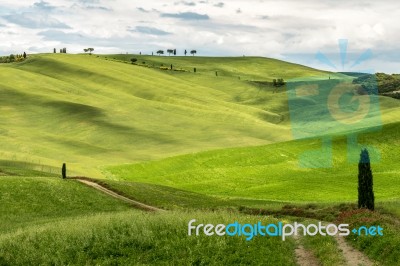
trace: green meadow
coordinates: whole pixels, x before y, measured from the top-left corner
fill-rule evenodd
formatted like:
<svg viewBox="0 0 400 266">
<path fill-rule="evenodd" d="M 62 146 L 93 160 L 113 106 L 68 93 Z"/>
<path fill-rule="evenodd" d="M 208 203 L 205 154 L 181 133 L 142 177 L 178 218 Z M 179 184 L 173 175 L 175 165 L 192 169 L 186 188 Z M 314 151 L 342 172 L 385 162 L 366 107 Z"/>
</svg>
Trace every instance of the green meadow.
<svg viewBox="0 0 400 266">
<path fill-rule="evenodd" d="M 118 54 L 112 55 L 101 55 L 100 57 L 107 60 L 125 62 L 131 63 L 130 59 L 135 58 L 139 61 L 134 62 L 139 66 L 159 68 L 163 66 L 168 68 L 172 65 L 173 69 L 182 70 L 193 73 L 195 67 L 196 73 L 202 76 L 207 76 L 215 77 L 217 72 L 218 77 L 232 77 L 236 79 L 258 81 L 271 81 L 278 78 L 291 79 L 301 78 L 328 79 L 330 75 L 333 78 L 348 78 L 345 74 L 333 73 L 319 70 L 308 67 L 271 58 L 259 57 L 215 57 L 167 56 L 132 55 Z M 191 75 L 186 77 L 196 81 L 196 76 Z M 201 82 L 209 82 L 213 80 L 208 79 Z"/>
<path fill-rule="evenodd" d="M 380 108 L 367 119 L 364 127 L 356 130 L 343 129 L 326 120 L 314 124 L 302 120 L 302 126 L 311 129 L 326 128 L 328 133 L 302 139 L 294 139 L 290 117 L 287 88 L 272 86 L 273 79 L 296 80 L 342 80 L 349 86 L 353 77 L 338 73 L 332 73 L 273 59 L 257 57 L 221 57 L 125 55 L 91 55 L 37 54 L 22 62 L 0 65 L 0 264 L 9 265 L 136 265 L 210 265 L 254 264 L 259 265 L 296 265 L 295 249 L 299 242 L 291 238 L 284 242 L 275 238 L 257 238 L 247 242 L 244 237 L 187 237 L 187 222 L 194 218 L 205 223 L 249 222 L 307 221 L 325 220 L 335 222 L 339 219 L 356 225 L 359 215 L 368 224 L 383 223 L 388 229 L 388 237 L 373 243 L 367 238 L 348 239 L 348 243 L 382 265 L 391 265 L 400 259 L 391 242 L 398 243 L 398 226 L 400 211 L 400 164 L 399 160 L 400 102 L 395 99 L 378 96 Z M 357 200 L 357 159 L 361 147 L 373 147 L 377 152 L 371 152 L 377 212 L 361 214 L 352 209 Z M 345 259 L 333 238 L 306 238 L 300 241 L 324 265 L 342 264 Z M 85 176 L 126 197 L 167 211 L 148 213 L 134 209 L 130 205 L 72 179 L 61 180 L 61 164 L 66 162 L 68 176 Z M 332 139 L 332 167 L 320 168 L 323 157 L 310 157 L 310 164 L 303 168 L 298 159 L 306 152 L 321 149 L 323 139 Z M 319 117 L 326 104 L 316 102 L 314 108 L 306 113 L 310 119 Z M 359 144 L 350 151 L 352 162 L 348 160 L 348 134 L 357 136 Z M 300 100 L 296 105 L 296 112 L 305 112 Z"/>
<path fill-rule="evenodd" d="M 110 213 L 129 210 L 129 205 L 121 204 L 118 200 L 109 197 L 100 192 L 74 182 L 63 182 L 59 178 L 51 177 L 41 177 L 7 176 L 0 179 L 1 202 L 0 209 L 2 222 L 0 228 L 1 235 L 17 229 L 24 228 L 39 224 L 43 224 L 67 218 L 80 217 L 84 215 L 91 215 L 101 213 Z"/>
<path fill-rule="evenodd" d="M 108 213 L 72 219 L 68 218 L 50 224 L 35 226 L 2 236 L 0 236 L 0 260 L 1 264 L 24 265 L 136 265 L 150 264 L 155 265 L 240 265 L 244 264 L 273 265 L 295 265 L 295 258 L 293 254 L 295 246 L 293 240 L 281 241 L 278 237 L 258 238 L 253 241 L 246 241 L 244 237 L 220 237 L 216 239 L 212 237 L 202 236 L 188 236 L 186 230 L 181 230 L 187 226 L 187 221 L 196 218 L 198 222 L 209 223 L 229 223 L 235 220 L 252 223 L 259 221 L 276 223 L 278 219 L 253 216 L 249 217 L 241 216 L 236 213 L 209 213 L 205 212 L 181 213 L 149 214 L 132 210 L 112 214 Z"/>
<path fill-rule="evenodd" d="M 339 137 L 332 142 L 333 154 L 333 168 L 304 168 L 299 165 L 299 156 L 303 152 L 320 148 L 322 144 L 320 139 L 304 140 L 299 140 L 254 147 L 238 148 L 210 151 L 164 159 L 157 161 L 112 167 L 108 168 L 113 176 L 123 180 L 162 185 L 213 196 L 248 198 L 267 200 L 297 202 L 353 202 L 357 197 L 357 163 L 348 163 L 347 152 L 347 138 Z M 375 147 L 380 153 L 380 161 L 373 165 L 374 174 L 375 194 L 377 200 L 397 199 L 400 194 L 400 184 L 398 178 L 400 174 L 400 164 L 398 160 L 400 141 L 397 137 L 400 127 L 399 123 L 385 125 L 381 132 L 361 134 L 359 138 L 361 144 Z"/>
<path fill-rule="evenodd" d="M 275 99 L 270 99 L 273 88 L 262 88 L 251 82 L 232 79 L 220 79 L 199 74 L 198 80 L 187 77 L 189 73 L 175 75 L 142 67 L 108 61 L 93 56 L 56 54 L 58 55 L 37 55 L 21 63 L 0 65 L 1 90 L 0 92 L 2 157 L 6 160 L 26 161 L 37 164 L 57 166 L 62 161 L 68 161 L 74 171 L 78 174 L 102 177 L 101 167 L 107 164 L 116 164 L 146 161 L 205 150 L 238 146 L 259 145 L 291 139 L 287 125 L 279 123 L 287 116 L 284 93 L 277 93 Z M 318 72 L 305 68 L 301 72 Z M 264 59 L 265 64 L 269 66 L 270 60 Z M 230 89 L 238 83 L 239 88 Z M 259 103 L 260 99 L 267 105 Z"/>
</svg>

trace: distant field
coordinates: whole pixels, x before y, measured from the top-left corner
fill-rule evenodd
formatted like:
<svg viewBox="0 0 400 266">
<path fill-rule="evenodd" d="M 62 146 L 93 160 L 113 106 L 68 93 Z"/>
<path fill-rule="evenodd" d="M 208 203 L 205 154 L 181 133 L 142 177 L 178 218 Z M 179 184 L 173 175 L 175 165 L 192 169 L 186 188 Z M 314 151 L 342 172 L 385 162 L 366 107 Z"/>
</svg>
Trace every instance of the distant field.
<svg viewBox="0 0 400 266">
<path fill-rule="evenodd" d="M 304 66 L 270 58 L 260 57 L 214 57 L 192 56 L 158 56 L 123 54 L 116 54 L 112 55 L 101 55 L 100 57 L 110 60 L 118 60 L 130 62 L 131 57 L 138 60 L 135 64 L 158 68 L 162 66 L 170 67 L 172 63 L 173 69 L 183 69 L 192 73 L 196 67 L 196 74 L 215 77 L 217 72 L 218 77 L 233 77 L 237 79 L 248 80 L 268 81 L 270 82 L 274 79 L 282 78 L 287 80 L 297 78 L 306 78 L 328 79 L 330 75 L 333 78 L 344 78 L 349 76 L 339 73 L 333 73 L 319 70 Z"/>
<path fill-rule="evenodd" d="M 278 72 L 284 78 L 300 75 L 326 75 L 327 73 L 301 66 L 270 59 L 256 58 L 174 58 L 188 64 L 197 63 L 210 68 L 219 64 L 225 68 L 225 76 L 218 77 L 191 73 L 171 73 L 160 70 L 131 65 L 86 55 L 43 54 L 35 55 L 21 63 L 0 65 L 0 142 L 1 146 L 0 159 L 22 161 L 34 164 L 60 167 L 62 162 L 68 162 L 70 173 L 102 177 L 102 165 L 146 161 L 181 154 L 226 147 L 253 146 L 291 139 L 288 123 L 287 97 L 282 88 L 277 94 L 272 86 L 260 84 L 237 78 L 235 73 L 239 70 L 244 73 L 264 73 L 253 77 L 259 80 L 268 80 Z M 171 58 L 161 57 L 151 57 L 159 62 Z"/>
</svg>

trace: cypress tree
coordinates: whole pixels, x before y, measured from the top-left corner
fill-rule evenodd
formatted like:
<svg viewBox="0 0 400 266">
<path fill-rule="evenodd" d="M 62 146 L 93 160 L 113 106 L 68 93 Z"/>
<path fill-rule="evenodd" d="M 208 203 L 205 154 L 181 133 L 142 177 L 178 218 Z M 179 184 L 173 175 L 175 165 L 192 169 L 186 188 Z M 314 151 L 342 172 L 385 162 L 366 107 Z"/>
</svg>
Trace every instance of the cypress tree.
<svg viewBox="0 0 400 266">
<path fill-rule="evenodd" d="M 67 164 L 63 163 L 62 168 L 62 177 L 64 180 L 67 176 L 66 175 L 66 165 Z"/>
<path fill-rule="evenodd" d="M 360 160 L 358 166 L 359 173 L 358 174 L 358 208 L 366 208 L 370 210 L 374 210 L 374 201 L 373 182 L 373 178 L 370 163 L 370 159 L 369 154 L 367 149 L 362 149 L 360 156 Z"/>
</svg>

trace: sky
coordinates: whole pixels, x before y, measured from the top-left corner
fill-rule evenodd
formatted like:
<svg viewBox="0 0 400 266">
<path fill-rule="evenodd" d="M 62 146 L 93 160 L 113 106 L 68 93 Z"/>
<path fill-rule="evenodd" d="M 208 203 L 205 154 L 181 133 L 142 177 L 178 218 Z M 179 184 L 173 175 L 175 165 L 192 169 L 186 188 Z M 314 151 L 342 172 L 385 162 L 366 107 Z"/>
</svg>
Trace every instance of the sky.
<svg viewBox="0 0 400 266">
<path fill-rule="evenodd" d="M 195 49 L 198 56 L 262 56 L 275 58 L 333 71 L 365 71 L 395 73 L 400 73 L 400 55 L 399 51 L 400 35 L 400 1 L 394 0 L 379 1 L 373 0 L 350 1 L 344 0 L 283 0 L 279 1 L 259 0 L 126 0 L 0 0 L 0 55 L 5 55 L 25 52 L 30 53 L 52 52 L 54 47 L 58 49 L 65 47 L 69 53 L 81 53 L 85 47 L 93 47 L 96 53 L 135 53 L 150 54 L 160 49 L 177 49 L 178 55 L 183 55 L 183 51 Z M 338 42 L 342 42 L 342 57 L 340 52 Z"/>
</svg>

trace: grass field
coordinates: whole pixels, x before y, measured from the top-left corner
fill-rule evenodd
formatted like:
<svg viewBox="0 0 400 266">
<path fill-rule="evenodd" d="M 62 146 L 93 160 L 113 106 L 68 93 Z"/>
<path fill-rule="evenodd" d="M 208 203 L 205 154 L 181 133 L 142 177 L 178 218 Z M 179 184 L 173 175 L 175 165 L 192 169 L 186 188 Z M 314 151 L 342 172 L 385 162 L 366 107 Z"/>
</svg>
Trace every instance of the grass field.
<svg viewBox="0 0 400 266">
<path fill-rule="evenodd" d="M 243 215 L 234 210 L 215 213 L 209 211 L 201 212 L 196 210 L 194 205 L 191 212 L 183 210 L 165 213 L 152 214 L 133 209 L 129 205 L 83 185 L 73 180 L 63 180 L 58 177 L 40 177 L 40 171 L 22 171 L 18 168 L 9 167 L 0 178 L 0 218 L 2 222 L 0 228 L 0 265 L 42 265 L 67 264 L 71 265 L 94 264 L 99 265 L 122 264 L 192 264 L 220 262 L 227 264 L 248 264 L 254 263 L 271 265 L 282 264 L 294 266 L 294 242 L 290 239 L 284 243 L 277 238 L 260 238 L 251 242 L 246 241 L 244 237 L 222 237 L 216 240 L 208 236 L 187 237 L 186 230 L 188 220 L 195 218 L 200 222 L 229 223 L 236 221 L 244 222 L 278 222 L 274 218 Z M 293 255 L 287 256 L 287 252 Z"/>
<path fill-rule="evenodd" d="M 108 213 L 129 210 L 130 206 L 109 197 L 100 192 L 91 189 L 74 182 L 67 181 L 52 177 L 34 177 L 9 176 L 0 178 L 0 189 L 1 193 L 0 204 L 0 217 L 1 221 L 0 230 L 0 234 L 9 232 L 19 228 L 33 226 L 31 225 L 46 223 L 72 217 L 78 217 L 84 215 L 91 215 L 101 213 Z"/>
<path fill-rule="evenodd" d="M 352 245 L 362 251 L 370 257 L 384 265 L 397 265 L 400 259 L 400 252 L 398 248 L 400 244 L 399 215 L 391 215 L 383 214 L 380 211 L 374 212 L 363 210 L 357 210 L 349 213 L 342 213 L 339 222 L 345 222 L 353 226 L 362 226 L 380 225 L 385 230 L 384 237 L 377 238 L 373 238 L 366 236 L 348 236 L 347 239 Z"/>
<path fill-rule="evenodd" d="M 187 222 L 193 218 L 206 222 L 255 222 L 259 220 L 270 222 L 315 219 L 334 221 L 342 213 L 349 214 L 341 220 L 356 224 L 359 217 L 370 223 L 381 222 L 388 228 L 388 237 L 372 243 L 368 238 L 348 239 L 349 243 L 384 265 L 391 265 L 400 258 L 390 241 L 398 244 L 398 224 L 400 212 L 400 165 L 399 158 L 400 101 L 379 96 L 380 109 L 366 119 L 365 127 L 353 131 L 340 127 L 327 120 L 311 123 L 306 119 L 300 123 L 301 127 L 319 131 L 320 135 L 312 138 L 294 139 L 289 112 L 288 94 L 285 87 L 275 88 L 270 82 L 276 78 L 351 81 L 351 77 L 267 58 L 253 57 L 226 58 L 123 55 L 92 55 L 34 54 L 24 62 L 0 65 L 0 250 L 0 264 L 29 265 L 97 264 L 102 265 L 127 264 L 226 264 L 296 265 L 295 242 L 292 238 L 285 242 L 275 238 L 256 238 L 250 242 L 240 238 L 187 237 Z M 357 135 L 360 144 L 352 152 L 356 159 L 362 146 L 374 146 L 380 155 L 371 152 L 377 213 L 358 214 L 351 209 L 357 198 L 357 163 L 347 161 L 347 134 Z M 130 198 L 169 211 L 153 214 L 133 210 L 131 206 L 73 180 L 60 178 L 61 164 L 66 162 L 69 176 L 87 176 L 101 179 L 100 183 Z M 344 261 L 340 249 L 331 238 L 306 238 L 301 241 L 323 265 L 335 265 Z M 318 149 L 326 138 L 333 138 L 332 168 L 316 168 L 324 157 L 315 157 L 307 169 L 299 166 L 299 158 L 303 152 Z M 297 101 L 294 112 L 302 112 L 309 118 L 318 118 L 326 104 L 317 102 L 312 110 L 302 110 L 305 102 Z M 181 71 L 162 70 L 159 66 L 170 67 Z M 136 66 L 128 61 L 133 57 L 138 58 Z"/>
<path fill-rule="evenodd" d="M 268 86 L 260 86 L 251 82 L 228 77 L 196 76 L 192 73 L 178 73 L 170 74 L 163 71 L 110 61 L 86 55 L 35 55 L 21 63 L 0 65 L 0 79 L 2 80 L 0 90 L 0 143 L 3 148 L 0 155 L 5 160 L 27 161 L 31 163 L 56 166 L 65 161 L 69 163 L 72 170 L 79 174 L 101 176 L 101 165 L 146 161 L 181 154 L 226 147 L 258 145 L 291 139 L 287 121 L 286 93 L 273 93 L 274 89 Z M 278 61 L 258 58 L 250 59 L 265 70 L 273 63 L 284 68 L 289 65 L 294 69 L 301 68 L 297 73 L 313 75 L 323 72 Z M 203 61 L 205 65 L 209 58 L 192 59 L 197 63 Z M 247 72 L 251 73 L 255 67 L 249 64 Z M 221 58 L 221 62 L 231 63 L 229 59 Z M 290 77 L 286 72 L 282 78 Z M 218 62 L 211 62 L 210 67 Z M 240 66 L 244 72 L 246 67 Z"/>
<path fill-rule="evenodd" d="M 250 242 L 243 237 L 223 237 L 215 238 L 206 236 L 188 237 L 186 230 L 181 230 L 187 226 L 187 221 L 199 215 L 198 222 L 227 223 L 237 219 L 244 223 L 258 221 L 256 217 L 241 217 L 237 215 L 228 213 L 177 213 L 150 215 L 135 211 L 131 211 L 112 215 L 101 215 L 73 220 L 69 219 L 49 225 L 36 227 L 29 230 L 9 235 L 0 242 L 0 262 L 16 265 L 51 264 L 68 264 L 81 265 L 93 264 L 100 265 L 122 264 L 126 265 L 147 264 L 165 264 L 169 265 L 186 264 L 200 265 L 207 264 L 230 264 L 295 265 L 293 256 L 287 254 L 293 253 L 294 245 L 292 239 L 284 242 L 277 238 L 258 238 Z M 276 222 L 275 218 L 263 218 L 262 222 Z"/>
<path fill-rule="evenodd" d="M 307 140 L 286 142 L 256 147 L 227 149 L 180 156 L 157 161 L 109 168 L 110 172 L 120 179 L 168 186 L 189 191 L 210 195 L 228 197 L 254 198 L 268 200 L 286 201 L 327 202 L 354 201 L 357 197 L 357 164 L 348 164 L 346 156 L 347 139 L 337 138 L 333 143 L 334 164 L 332 168 L 322 168 L 316 169 L 300 168 L 298 158 L 302 151 L 317 149 L 321 144 L 321 140 Z M 400 125 L 396 123 L 384 126 L 381 132 L 361 135 L 360 140 L 361 144 L 375 146 L 381 153 L 381 161 L 373 165 L 375 188 L 375 193 L 377 200 L 384 200 L 396 198 L 400 195 L 400 182 L 397 178 L 400 174 L 400 166 L 398 160 L 398 149 L 393 148 L 400 145 L 397 135 Z"/>
<path fill-rule="evenodd" d="M 192 73 L 196 67 L 196 74 L 203 76 L 208 76 L 215 77 L 217 72 L 218 77 L 232 77 L 236 79 L 240 78 L 242 80 L 271 81 L 280 78 L 286 79 L 305 78 L 328 79 L 330 75 L 333 78 L 343 78 L 348 76 L 342 74 L 323 71 L 300 65 L 282 61 L 276 59 L 261 57 L 209 57 L 197 56 L 193 57 L 189 56 L 160 56 L 138 55 L 115 54 L 111 55 L 101 55 L 100 57 L 107 60 L 129 62 L 131 58 L 137 58 L 136 65 L 158 68 L 162 66 L 169 67 L 173 64 L 173 69 L 182 69 Z M 194 77 L 186 74 L 185 78 Z"/>
</svg>

